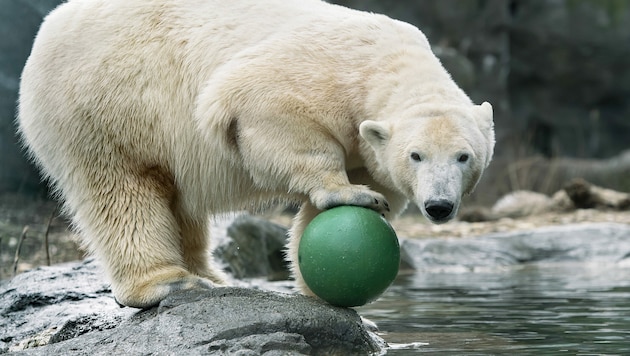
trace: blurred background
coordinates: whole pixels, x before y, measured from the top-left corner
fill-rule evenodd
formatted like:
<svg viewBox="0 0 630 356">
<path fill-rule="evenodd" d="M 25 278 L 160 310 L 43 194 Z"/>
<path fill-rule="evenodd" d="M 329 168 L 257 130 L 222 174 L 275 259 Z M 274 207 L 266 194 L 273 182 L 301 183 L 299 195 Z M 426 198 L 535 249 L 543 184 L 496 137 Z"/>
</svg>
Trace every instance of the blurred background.
<svg viewBox="0 0 630 356">
<path fill-rule="evenodd" d="M 484 204 L 489 204 L 505 193 L 518 189 L 529 189 L 551 195 L 571 178 L 582 177 L 596 184 L 624 191 L 630 190 L 630 153 L 622 151 L 630 148 L 630 0 L 510 0 L 372 1 L 340 1 L 350 7 L 385 13 L 395 18 L 415 24 L 426 34 L 438 55 L 457 83 L 478 103 L 489 100 L 494 106 L 497 140 L 495 158 L 472 200 Z"/>
<path fill-rule="evenodd" d="M 497 141 L 494 160 L 475 193 L 464 202 L 469 205 L 490 205 L 503 195 L 516 189 L 526 189 L 551 194 L 558 190 L 571 178 L 580 177 L 600 186 L 627 192 L 630 188 L 630 0 L 339 0 L 339 4 L 358 9 L 382 13 L 418 26 L 428 37 L 435 51 L 458 84 L 478 103 L 489 100 L 494 106 Z M 43 16 L 62 1 L 54 0 L 2 0 L 0 17 L 0 246 L 20 235 L 18 228 L 22 220 L 16 210 L 23 208 L 37 212 L 37 220 L 44 225 L 56 206 L 46 201 L 48 192 L 39 175 L 24 156 L 15 134 L 15 115 L 20 74 Z"/>
</svg>

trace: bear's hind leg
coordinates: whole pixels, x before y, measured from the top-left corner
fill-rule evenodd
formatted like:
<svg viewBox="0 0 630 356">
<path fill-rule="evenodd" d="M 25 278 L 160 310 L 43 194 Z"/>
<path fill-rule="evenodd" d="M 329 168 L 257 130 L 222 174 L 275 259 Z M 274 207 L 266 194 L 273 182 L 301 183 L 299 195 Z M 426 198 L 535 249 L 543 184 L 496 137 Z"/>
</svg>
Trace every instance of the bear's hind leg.
<svg viewBox="0 0 630 356">
<path fill-rule="evenodd" d="M 201 277 L 206 278 L 215 283 L 223 285 L 227 284 L 225 275 L 221 271 L 219 267 L 213 265 L 209 249 L 208 228 L 208 218 L 203 218 L 196 220 L 177 215 L 182 237 L 182 250 L 184 261 L 188 271 Z"/>
<path fill-rule="evenodd" d="M 96 191 L 70 188 L 67 202 L 76 213 L 75 220 L 85 239 L 90 250 L 100 258 L 112 282 L 112 289 L 118 303 L 128 306 L 143 308 L 156 305 L 169 294 L 178 290 L 194 288 L 213 288 L 213 282 L 191 274 L 183 257 L 182 246 L 181 229 L 171 209 L 175 191 L 171 179 L 159 169 L 152 168 L 139 174 L 128 173 L 122 176 L 102 176 L 98 183 L 88 184 L 82 187 L 97 187 Z"/>
</svg>

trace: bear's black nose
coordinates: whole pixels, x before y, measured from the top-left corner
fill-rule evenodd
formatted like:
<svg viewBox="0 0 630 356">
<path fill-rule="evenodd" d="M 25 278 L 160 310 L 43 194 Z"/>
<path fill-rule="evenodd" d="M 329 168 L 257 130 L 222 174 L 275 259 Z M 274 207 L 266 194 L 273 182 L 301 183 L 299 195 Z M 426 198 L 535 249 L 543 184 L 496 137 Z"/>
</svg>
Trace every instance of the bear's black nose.
<svg viewBox="0 0 630 356">
<path fill-rule="evenodd" d="M 449 216 L 453 209 L 453 203 L 447 200 L 430 200 L 425 203 L 425 209 L 432 219 L 437 221 L 442 220 Z"/>
</svg>

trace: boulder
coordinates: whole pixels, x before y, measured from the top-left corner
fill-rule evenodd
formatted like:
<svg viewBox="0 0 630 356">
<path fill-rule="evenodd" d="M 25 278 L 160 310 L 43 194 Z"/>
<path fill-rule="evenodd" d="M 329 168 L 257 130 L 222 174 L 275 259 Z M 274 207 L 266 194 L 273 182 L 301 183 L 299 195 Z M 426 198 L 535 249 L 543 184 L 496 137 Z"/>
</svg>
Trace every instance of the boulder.
<svg viewBox="0 0 630 356">
<path fill-rule="evenodd" d="M 192 290 L 175 293 L 163 301 L 158 307 L 137 312 L 117 325 L 93 322 L 101 318 L 84 316 L 71 322 L 67 321 L 55 331 L 43 333 L 50 336 L 48 345 L 24 350 L 23 354 L 34 355 L 66 354 L 79 355 L 110 355 L 114 353 L 129 355 L 160 354 L 240 354 L 244 355 L 281 354 L 299 355 L 306 354 L 351 354 L 376 352 L 380 350 L 379 341 L 365 329 L 359 316 L 351 309 L 333 308 L 308 297 L 241 288 L 228 287 L 211 290 Z"/>
<path fill-rule="evenodd" d="M 516 231 L 492 234 L 471 238 L 406 239 L 401 242 L 401 258 L 417 271 L 453 270 L 458 271 L 493 269 L 536 263 L 630 263 L 630 225 L 615 223 L 582 223 L 573 225 L 543 227 L 525 231 Z"/>
</svg>

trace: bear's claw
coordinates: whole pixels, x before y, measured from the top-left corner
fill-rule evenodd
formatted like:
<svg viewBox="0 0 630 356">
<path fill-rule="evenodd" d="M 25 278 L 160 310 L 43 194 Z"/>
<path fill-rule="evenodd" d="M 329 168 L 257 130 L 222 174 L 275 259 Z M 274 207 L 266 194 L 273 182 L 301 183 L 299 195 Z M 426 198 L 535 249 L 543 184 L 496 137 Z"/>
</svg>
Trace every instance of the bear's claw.
<svg viewBox="0 0 630 356">
<path fill-rule="evenodd" d="M 389 204 L 382 194 L 375 192 L 364 186 L 354 185 L 340 187 L 333 190 L 321 190 L 311 194 L 311 201 L 319 210 L 325 210 L 344 205 L 359 206 L 368 208 L 376 211 L 381 214 L 390 212 Z"/>
</svg>

